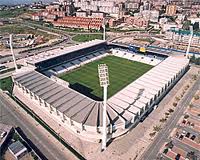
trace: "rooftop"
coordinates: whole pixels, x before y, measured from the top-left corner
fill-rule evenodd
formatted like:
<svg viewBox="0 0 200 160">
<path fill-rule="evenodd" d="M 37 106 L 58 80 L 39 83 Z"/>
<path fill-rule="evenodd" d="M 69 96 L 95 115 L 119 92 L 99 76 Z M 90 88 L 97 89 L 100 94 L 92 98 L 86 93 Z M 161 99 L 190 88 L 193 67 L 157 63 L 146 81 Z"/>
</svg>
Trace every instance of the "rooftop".
<svg viewBox="0 0 200 160">
<path fill-rule="evenodd" d="M 34 57 L 30 57 L 26 59 L 26 62 L 30 64 L 34 64 L 33 65 L 39 62 L 40 62 L 50 59 L 55 58 L 55 57 L 71 53 L 72 52 L 73 52 L 83 49 L 91 47 L 99 44 L 105 43 L 107 42 L 103 40 L 99 40 L 97 39 L 95 40 L 94 40 L 87 42 L 82 43 L 78 45 L 68 47 L 64 48 L 60 48 L 52 50 L 47 51 L 39 54 Z"/>
<path fill-rule="evenodd" d="M 28 149 L 19 141 L 17 141 L 13 143 L 9 146 L 10 151 L 14 154 L 16 154 L 20 152 L 25 149 Z"/>
<path fill-rule="evenodd" d="M 168 57 L 162 62 L 158 65 L 136 80 L 131 83 L 120 91 L 108 99 L 107 112 L 107 118 L 108 124 L 118 125 L 126 120 L 130 121 L 145 108 L 146 104 L 151 102 L 149 101 L 162 90 L 179 72 L 184 67 L 188 65 L 188 59 L 184 58 L 174 57 Z M 37 96 L 42 99 L 56 109 L 72 120 L 77 122 L 83 124 L 91 126 L 102 126 L 102 119 L 100 118 L 102 113 L 102 101 L 95 101 L 78 92 L 67 87 L 64 87 L 58 84 L 51 79 L 36 71 L 29 71 L 22 74 L 18 74 L 13 77 L 15 82 L 17 82 L 29 90 Z"/>
</svg>

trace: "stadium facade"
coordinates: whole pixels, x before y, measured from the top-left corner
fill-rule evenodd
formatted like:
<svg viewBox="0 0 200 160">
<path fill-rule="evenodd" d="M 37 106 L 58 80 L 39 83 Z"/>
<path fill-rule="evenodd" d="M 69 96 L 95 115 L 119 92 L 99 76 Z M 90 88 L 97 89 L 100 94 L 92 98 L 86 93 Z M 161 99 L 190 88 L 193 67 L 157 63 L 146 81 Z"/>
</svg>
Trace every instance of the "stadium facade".
<svg viewBox="0 0 200 160">
<path fill-rule="evenodd" d="M 100 101 L 96 101 L 72 89 L 68 85 L 68 83 L 54 76 L 57 72 L 67 72 L 88 63 L 108 55 L 113 55 L 128 59 L 133 61 L 137 61 L 153 65 L 154 67 L 139 78 L 128 85 L 120 91 L 108 99 L 107 108 L 107 132 L 109 138 L 114 138 L 126 133 L 136 124 L 142 120 L 150 113 L 159 102 L 185 73 L 188 69 L 189 65 L 189 60 L 184 57 L 169 57 L 151 53 L 147 54 L 140 54 L 130 51 L 126 48 L 121 48 L 116 45 L 107 43 L 106 41 L 97 40 L 66 48 L 62 48 L 41 54 L 36 57 L 27 59 L 26 62 L 27 66 L 15 73 L 12 78 L 13 78 L 14 85 L 13 94 L 25 104 L 29 100 L 39 108 L 46 111 L 62 125 L 81 138 L 91 141 L 99 141 L 102 137 L 102 112 L 103 103 Z M 58 70 L 54 69 L 52 72 L 52 68 L 57 68 Z"/>
</svg>

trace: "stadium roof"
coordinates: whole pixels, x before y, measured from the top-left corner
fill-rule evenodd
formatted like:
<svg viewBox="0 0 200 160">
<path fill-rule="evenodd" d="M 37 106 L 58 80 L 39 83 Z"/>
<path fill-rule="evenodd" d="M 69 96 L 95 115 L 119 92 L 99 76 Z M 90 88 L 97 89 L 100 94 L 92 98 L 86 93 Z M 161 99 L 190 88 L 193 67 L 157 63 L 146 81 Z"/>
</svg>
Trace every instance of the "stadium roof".
<svg viewBox="0 0 200 160">
<path fill-rule="evenodd" d="M 160 92 L 170 80 L 184 67 L 189 63 L 188 59 L 184 58 L 172 57 L 168 57 L 168 58 L 152 69 L 138 79 L 127 86 L 109 99 L 108 102 L 109 103 L 117 105 L 123 105 L 123 107 L 121 108 L 127 109 L 132 112 L 135 108 L 141 108 L 146 106 L 144 105 L 150 102 L 150 98 L 153 98 L 156 93 L 157 95 L 159 90 Z M 161 73 L 162 74 L 157 74 L 157 73 Z"/>
<path fill-rule="evenodd" d="M 175 75 L 179 73 L 182 69 L 188 65 L 188 59 L 184 58 L 173 57 L 169 57 L 135 81 L 130 84 L 110 98 L 108 99 L 107 116 L 107 120 L 108 124 L 119 125 L 123 124 L 126 121 L 133 121 L 136 115 L 140 114 L 141 110 L 144 110 L 146 106 L 165 86 L 169 82 L 173 79 Z M 102 102 L 95 101 L 76 91 L 58 84 L 51 79 L 40 73 L 36 71 L 29 71 L 22 74 L 17 74 L 13 77 L 15 82 L 17 82 L 29 90 L 54 108 L 62 113 L 67 117 L 76 122 L 79 123 L 90 126 L 102 126 Z"/>
<path fill-rule="evenodd" d="M 33 65 L 40 62 L 50 59 L 73 52 L 83 49 L 91 47 L 96 45 L 101 44 L 106 42 L 105 40 L 101 40 L 95 39 L 97 40 L 91 40 L 93 41 L 86 42 L 76 45 L 68 47 L 62 48 L 56 48 L 58 49 L 51 50 L 41 53 L 40 54 L 35 56 L 29 57 L 26 59 L 26 62 Z"/>
</svg>

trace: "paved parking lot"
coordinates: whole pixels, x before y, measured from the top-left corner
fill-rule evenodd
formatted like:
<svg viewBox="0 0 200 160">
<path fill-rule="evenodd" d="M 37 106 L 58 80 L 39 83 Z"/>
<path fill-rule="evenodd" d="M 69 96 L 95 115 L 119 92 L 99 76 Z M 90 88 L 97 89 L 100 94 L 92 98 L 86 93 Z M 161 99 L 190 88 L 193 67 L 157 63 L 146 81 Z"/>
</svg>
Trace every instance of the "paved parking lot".
<svg viewBox="0 0 200 160">
<path fill-rule="evenodd" d="M 170 159 L 183 160 L 187 158 L 190 159 L 195 160 L 199 160 L 200 158 L 200 89 L 194 96 L 190 104 L 187 108 L 184 114 L 179 121 L 176 127 L 171 133 L 170 141 L 166 142 L 162 148 L 161 149 L 159 155 L 161 158 L 159 159 Z"/>
</svg>

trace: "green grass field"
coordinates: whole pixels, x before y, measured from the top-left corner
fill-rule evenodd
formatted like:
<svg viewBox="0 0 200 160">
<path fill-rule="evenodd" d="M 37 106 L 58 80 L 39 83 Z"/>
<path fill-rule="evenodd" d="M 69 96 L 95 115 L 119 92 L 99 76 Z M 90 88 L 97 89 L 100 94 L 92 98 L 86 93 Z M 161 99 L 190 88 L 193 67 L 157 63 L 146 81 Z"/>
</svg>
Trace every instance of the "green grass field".
<svg viewBox="0 0 200 160">
<path fill-rule="evenodd" d="M 45 32 L 43 32 L 37 29 L 33 29 L 29 27 L 22 25 L 18 23 L 16 24 L 8 24 L 1 26 L 0 27 L 0 34 L 32 34 L 36 36 L 41 35 L 39 36 L 43 36 L 45 41 L 50 41 L 48 40 L 52 39 L 56 38 L 56 36 L 51 34 L 49 34 Z"/>
<path fill-rule="evenodd" d="M 35 10 L 30 10 L 27 8 L 14 8 L 16 9 L 2 10 L 0 12 L 0 18 L 14 18 L 26 13 L 26 14 L 30 14 L 38 12 Z"/>
<path fill-rule="evenodd" d="M 71 39 L 74 41 L 79 42 L 83 42 L 90 41 L 96 39 L 102 39 L 103 37 L 103 35 L 101 34 L 79 34 L 75 36 Z"/>
<path fill-rule="evenodd" d="M 0 18 L 13 18 L 19 16 L 19 15 L 27 12 L 27 10 L 25 9 L 20 9 L 22 8 L 18 9 L 4 10 L 0 11 Z"/>
<path fill-rule="evenodd" d="M 0 79 L 0 87 L 2 90 L 6 90 L 10 92 L 11 94 L 12 90 L 12 81 L 11 77 L 7 77 L 7 78 Z"/>
<path fill-rule="evenodd" d="M 113 56 L 108 56 L 104 58 L 87 64 L 80 68 L 75 70 L 59 76 L 62 79 L 70 83 L 71 88 L 72 88 L 88 96 L 97 100 L 101 100 L 102 98 L 102 89 L 99 85 L 98 70 L 98 64 L 100 64 L 104 63 L 108 65 L 109 71 L 110 84 L 108 88 L 108 97 L 110 97 L 132 82 L 137 79 L 153 67 L 149 65 L 138 62 L 129 61 L 129 60 Z"/>
</svg>

